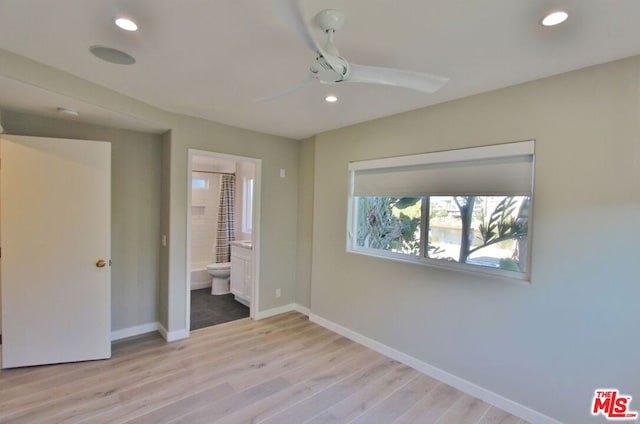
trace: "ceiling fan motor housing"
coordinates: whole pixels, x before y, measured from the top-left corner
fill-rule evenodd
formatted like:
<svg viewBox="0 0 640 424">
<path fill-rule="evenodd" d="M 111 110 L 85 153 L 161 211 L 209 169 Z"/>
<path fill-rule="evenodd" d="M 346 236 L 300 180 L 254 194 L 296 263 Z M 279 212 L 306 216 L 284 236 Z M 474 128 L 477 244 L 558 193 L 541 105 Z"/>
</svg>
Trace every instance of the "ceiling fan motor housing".
<svg viewBox="0 0 640 424">
<path fill-rule="evenodd" d="M 344 13 L 338 10 L 332 9 L 326 9 L 318 13 L 315 18 L 315 21 L 324 32 L 341 30 L 344 25 L 345 21 Z"/>
<path fill-rule="evenodd" d="M 343 62 L 343 66 L 342 73 L 338 70 L 334 70 L 326 61 L 323 56 L 319 56 L 315 60 L 310 69 L 314 77 L 323 83 L 336 83 L 342 81 L 348 77 L 348 66 L 347 62 L 340 58 L 341 62 Z"/>
<path fill-rule="evenodd" d="M 445 85 L 449 79 L 435 75 L 400 69 L 360 65 L 348 62 L 340 54 L 334 43 L 334 36 L 336 31 L 341 29 L 345 22 L 345 15 L 340 11 L 332 9 L 325 9 L 315 15 L 315 23 L 326 33 L 327 41 L 323 47 L 316 41 L 313 31 L 305 17 L 299 1 L 286 3 L 291 7 L 296 8 L 289 14 L 293 19 L 291 25 L 309 48 L 313 50 L 316 55 L 314 62 L 310 66 L 311 77 L 302 84 L 289 90 L 283 94 L 267 98 L 268 101 L 290 95 L 314 79 L 324 84 L 349 83 L 360 83 L 384 85 L 398 87 L 415 90 L 427 94 L 433 93 Z"/>
</svg>

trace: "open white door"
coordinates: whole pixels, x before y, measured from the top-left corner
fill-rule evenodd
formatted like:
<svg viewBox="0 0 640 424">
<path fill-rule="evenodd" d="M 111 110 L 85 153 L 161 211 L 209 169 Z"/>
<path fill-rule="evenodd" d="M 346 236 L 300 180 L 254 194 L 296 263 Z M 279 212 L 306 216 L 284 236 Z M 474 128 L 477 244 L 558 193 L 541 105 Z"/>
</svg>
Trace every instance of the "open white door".
<svg viewBox="0 0 640 424">
<path fill-rule="evenodd" d="M 1 255 L 0 281 L 2 305 L 2 368 L 109 358 L 111 354 L 110 329 L 110 143 L 89 141 L 10 136 L 3 135 L 0 144 L 0 225 Z"/>
</svg>

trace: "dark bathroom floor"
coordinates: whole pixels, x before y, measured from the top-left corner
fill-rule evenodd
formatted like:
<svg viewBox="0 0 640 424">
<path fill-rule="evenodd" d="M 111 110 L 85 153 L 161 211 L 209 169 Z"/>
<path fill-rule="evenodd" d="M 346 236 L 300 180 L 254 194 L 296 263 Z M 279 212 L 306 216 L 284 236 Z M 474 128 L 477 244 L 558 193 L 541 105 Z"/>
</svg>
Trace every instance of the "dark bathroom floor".
<svg viewBox="0 0 640 424">
<path fill-rule="evenodd" d="M 249 316 L 249 308 L 242 304 L 234 300 L 234 294 L 220 295 L 211 295 L 211 288 L 205 288 L 191 291 L 191 320 L 190 329 L 193 330 L 244 318 Z"/>
</svg>

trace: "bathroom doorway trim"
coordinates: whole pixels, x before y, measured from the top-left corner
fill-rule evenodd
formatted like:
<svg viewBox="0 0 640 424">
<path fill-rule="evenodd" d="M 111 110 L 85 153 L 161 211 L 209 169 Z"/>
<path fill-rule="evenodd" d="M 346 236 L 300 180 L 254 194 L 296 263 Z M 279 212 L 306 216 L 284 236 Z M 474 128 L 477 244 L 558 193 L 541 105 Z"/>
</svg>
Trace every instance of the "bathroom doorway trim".
<svg viewBox="0 0 640 424">
<path fill-rule="evenodd" d="M 255 175 L 253 195 L 252 238 L 252 249 L 253 259 L 252 264 L 253 270 L 253 282 L 251 290 L 250 317 L 255 320 L 258 314 L 260 278 L 260 237 L 261 233 L 260 229 L 261 193 L 261 167 L 262 163 L 261 159 L 227 154 L 195 149 L 188 149 L 187 184 L 187 198 L 186 241 L 186 272 L 185 279 L 186 283 L 185 287 L 186 293 L 186 329 L 190 332 L 191 292 L 191 219 L 192 215 L 191 206 L 192 199 L 191 178 L 193 167 L 193 156 L 208 156 L 214 158 L 239 162 L 249 162 L 254 164 L 255 168 Z"/>
</svg>

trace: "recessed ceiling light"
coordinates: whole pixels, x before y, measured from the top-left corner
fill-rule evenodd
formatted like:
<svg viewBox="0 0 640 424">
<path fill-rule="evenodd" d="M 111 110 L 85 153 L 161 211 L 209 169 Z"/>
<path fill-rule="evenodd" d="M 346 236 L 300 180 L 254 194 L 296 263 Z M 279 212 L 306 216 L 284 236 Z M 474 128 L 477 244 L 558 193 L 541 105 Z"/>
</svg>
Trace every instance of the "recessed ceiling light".
<svg viewBox="0 0 640 424">
<path fill-rule="evenodd" d="M 128 54 L 119 50 L 108 47 L 95 45 L 90 47 L 90 52 L 97 57 L 105 61 L 112 63 L 124 65 L 130 65 L 135 63 L 135 58 Z"/>
<path fill-rule="evenodd" d="M 137 31 L 138 27 L 136 23 L 130 19 L 121 17 L 115 20 L 115 24 L 122 29 L 126 30 L 127 31 Z"/>
<path fill-rule="evenodd" d="M 548 14 L 540 21 L 543 26 L 554 26 L 559 24 L 565 21 L 568 17 L 568 13 L 565 11 L 559 10 L 561 11 L 555 11 Z"/>
<path fill-rule="evenodd" d="M 338 98 L 334 95 L 329 95 L 325 97 L 325 101 L 331 103 L 337 102 Z"/>
</svg>

